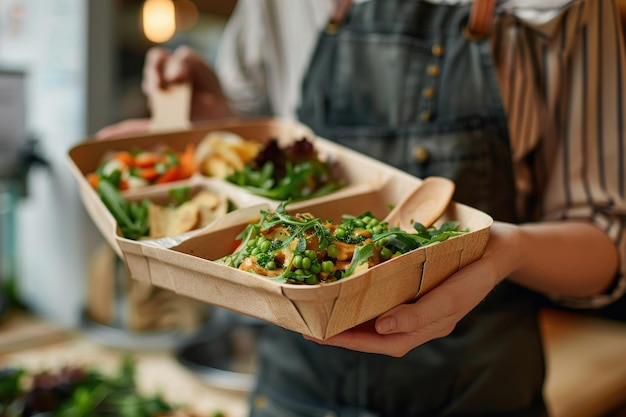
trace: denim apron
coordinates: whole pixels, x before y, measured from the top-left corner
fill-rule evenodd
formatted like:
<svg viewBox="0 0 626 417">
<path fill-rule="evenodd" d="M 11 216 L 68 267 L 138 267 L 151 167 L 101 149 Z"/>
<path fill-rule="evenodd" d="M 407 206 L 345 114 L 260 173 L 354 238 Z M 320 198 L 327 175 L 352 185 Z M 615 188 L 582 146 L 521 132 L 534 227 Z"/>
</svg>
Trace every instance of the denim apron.
<svg viewBox="0 0 626 417">
<path fill-rule="evenodd" d="M 319 135 L 400 168 L 420 178 L 436 175 L 451 178 L 457 183 L 455 200 L 485 211 L 498 220 L 516 221 L 514 188 L 506 118 L 495 77 L 489 39 L 470 40 L 462 33 L 470 11 L 470 5 L 438 5 L 416 0 L 374 0 L 355 3 L 337 33 L 322 33 L 304 82 L 299 118 Z M 402 358 L 356 352 L 306 341 L 301 335 L 270 325 L 259 345 L 258 381 L 250 399 L 251 417 L 332 417 L 463 416 L 537 417 L 546 415 L 542 394 L 544 365 L 533 297 L 521 288 L 505 281 L 457 325 L 452 335 L 420 345 Z"/>
</svg>

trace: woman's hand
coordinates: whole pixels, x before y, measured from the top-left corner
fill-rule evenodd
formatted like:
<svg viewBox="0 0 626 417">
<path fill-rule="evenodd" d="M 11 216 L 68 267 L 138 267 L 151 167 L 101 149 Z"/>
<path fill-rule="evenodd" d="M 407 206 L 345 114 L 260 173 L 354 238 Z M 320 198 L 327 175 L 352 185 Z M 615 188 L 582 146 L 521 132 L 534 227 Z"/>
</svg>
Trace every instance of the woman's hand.
<svg viewBox="0 0 626 417">
<path fill-rule="evenodd" d="M 94 136 L 97 139 L 110 139 L 120 137 L 148 133 L 150 130 L 151 120 L 146 118 L 144 119 L 128 119 L 105 127 L 96 132 Z"/>
<path fill-rule="evenodd" d="M 192 88 L 192 97 L 190 121 L 200 121 L 233 116 L 216 74 L 202 58 L 190 48 L 186 46 L 182 46 L 171 52 L 159 47 L 152 48 L 147 52 L 143 75 L 142 88 L 150 103 L 151 97 L 155 94 L 171 85 L 182 83 L 189 83 Z"/>
<path fill-rule="evenodd" d="M 375 319 L 325 340 L 317 340 L 305 335 L 306 338 L 321 344 L 338 346 L 358 351 L 383 354 L 398 357 L 403 356 L 414 348 L 431 340 L 449 335 L 461 319 L 483 300 L 490 291 L 512 270 L 516 267 L 519 260 L 516 255 L 517 235 L 517 226 L 495 222 L 492 227 L 490 239 L 483 257 L 452 275 L 414 303 L 399 305 Z"/>
<path fill-rule="evenodd" d="M 414 303 L 397 306 L 374 320 L 323 341 L 304 336 L 308 339 L 323 344 L 339 346 L 354 350 L 400 357 L 416 347 L 431 340 L 449 335 L 461 319 L 483 300 L 494 287 L 505 278 L 540 293 L 583 299 L 604 292 L 615 279 L 618 268 L 619 258 L 616 245 L 602 230 L 589 222 L 581 221 L 529 223 L 521 226 L 498 222 L 492 224 L 490 238 L 482 258 L 453 274 Z"/>
<path fill-rule="evenodd" d="M 205 63 L 201 57 L 188 47 L 182 46 L 172 52 L 160 47 L 152 47 L 147 54 L 143 72 L 142 89 L 148 100 L 149 108 L 154 96 L 169 86 L 182 83 L 190 83 L 192 90 L 192 103 L 189 117 L 192 122 L 206 120 L 229 117 L 234 115 L 229 106 L 218 79 L 213 70 Z M 147 119 L 131 119 L 107 126 L 95 133 L 95 138 L 102 139 L 149 133 L 152 120 Z"/>
</svg>

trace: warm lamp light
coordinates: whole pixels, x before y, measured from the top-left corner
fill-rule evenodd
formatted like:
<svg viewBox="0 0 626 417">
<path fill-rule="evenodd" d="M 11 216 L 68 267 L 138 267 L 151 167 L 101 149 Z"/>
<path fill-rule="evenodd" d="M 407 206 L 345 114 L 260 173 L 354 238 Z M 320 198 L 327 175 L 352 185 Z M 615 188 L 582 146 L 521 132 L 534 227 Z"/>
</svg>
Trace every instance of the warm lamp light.
<svg viewBox="0 0 626 417">
<path fill-rule="evenodd" d="M 147 39 L 155 43 L 161 43 L 170 39 L 174 34 L 176 30 L 176 17 L 175 6 L 172 0 L 145 0 L 142 9 L 142 21 L 143 31 Z"/>
</svg>

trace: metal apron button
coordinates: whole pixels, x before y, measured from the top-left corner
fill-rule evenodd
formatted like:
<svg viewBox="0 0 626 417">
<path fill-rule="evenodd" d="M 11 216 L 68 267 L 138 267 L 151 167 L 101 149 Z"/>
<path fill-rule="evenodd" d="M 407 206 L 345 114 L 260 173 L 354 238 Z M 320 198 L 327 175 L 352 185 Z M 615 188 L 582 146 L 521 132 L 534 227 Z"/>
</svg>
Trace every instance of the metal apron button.
<svg viewBox="0 0 626 417">
<path fill-rule="evenodd" d="M 427 110 L 420 112 L 420 118 L 424 121 L 428 121 L 432 120 L 433 116 L 433 114 L 431 111 Z"/>
<path fill-rule="evenodd" d="M 439 66 L 434 64 L 427 66 L 427 72 L 429 76 L 435 77 L 439 76 L 439 75 L 441 71 Z"/>
<path fill-rule="evenodd" d="M 262 395 L 259 395 L 254 398 L 254 406 L 257 408 L 261 409 L 266 408 L 268 404 L 268 398 Z"/>
<path fill-rule="evenodd" d="M 444 47 L 439 44 L 434 44 L 431 49 L 431 53 L 435 56 L 442 56 L 444 53 Z"/>
<path fill-rule="evenodd" d="M 427 87 L 422 90 L 422 94 L 424 98 L 429 99 L 433 99 L 435 95 L 435 91 L 434 90 L 432 87 Z"/>
<path fill-rule="evenodd" d="M 420 146 L 414 149 L 413 152 L 414 159 L 419 163 L 423 163 L 427 162 L 430 156 L 428 150 L 425 148 Z"/>
</svg>

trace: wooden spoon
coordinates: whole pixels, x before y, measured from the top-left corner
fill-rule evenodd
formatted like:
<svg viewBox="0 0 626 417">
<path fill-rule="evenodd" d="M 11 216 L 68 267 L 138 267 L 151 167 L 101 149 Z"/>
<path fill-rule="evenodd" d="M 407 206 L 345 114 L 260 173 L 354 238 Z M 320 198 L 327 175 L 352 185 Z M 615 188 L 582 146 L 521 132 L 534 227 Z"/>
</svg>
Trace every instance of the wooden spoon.
<svg viewBox="0 0 626 417">
<path fill-rule="evenodd" d="M 388 222 L 390 226 L 398 226 L 405 231 L 415 231 L 413 226 L 414 222 L 418 222 L 427 227 L 431 226 L 444 213 L 452 198 L 455 188 L 454 182 L 443 177 L 428 177 L 423 180 L 421 184 L 399 202 L 385 218 L 383 221 Z"/>
</svg>

